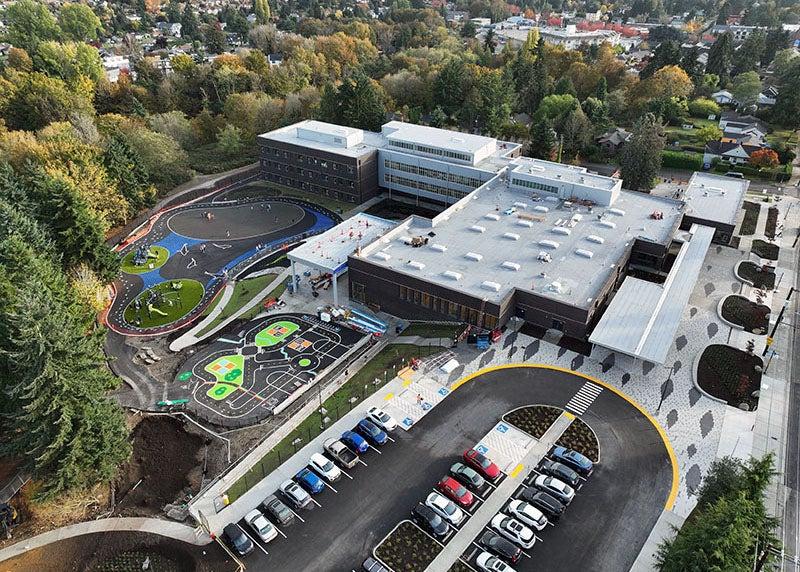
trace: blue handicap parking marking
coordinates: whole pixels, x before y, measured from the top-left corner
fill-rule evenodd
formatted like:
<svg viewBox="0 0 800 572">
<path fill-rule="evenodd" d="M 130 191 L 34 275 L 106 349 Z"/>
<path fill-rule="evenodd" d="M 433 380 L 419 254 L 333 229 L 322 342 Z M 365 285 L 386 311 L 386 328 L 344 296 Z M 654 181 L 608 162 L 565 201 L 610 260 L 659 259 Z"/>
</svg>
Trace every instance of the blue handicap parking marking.
<svg viewBox="0 0 800 572">
<path fill-rule="evenodd" d="M 423 402 L 421 405 L 423 411 L 427 411 L 431 409 L 433 405 L 428 402 Z"/>
<path fill-rule="evenodd" d="M 403 419 L 403 424 L 408 427 L 410 427 L 412 426 L 414 422 L 412 418 L 408 417 L 407 417 Z"/>
<path fill-rule="evenodd" d="M 447 396 L 449 394 L 449 390 L 447 388 L 441 387 L 438 391 L 439 395 L 440 395 L 443 397 Z"/>
<path fill-rule="evenodd" d="M 508 429 L 509 429 L 508 426 L 502 423 L 501 423 L 497 425 L 496 430 L 501 433 L 507 433 Z"/>
<path fill-rule="evenodd" d="M 485 455 L 487 454 L 489 450 L 486 446 L 482 444 L 478 444 L 476 448 L 476 450 L 480 453 Z"/>
</svg>

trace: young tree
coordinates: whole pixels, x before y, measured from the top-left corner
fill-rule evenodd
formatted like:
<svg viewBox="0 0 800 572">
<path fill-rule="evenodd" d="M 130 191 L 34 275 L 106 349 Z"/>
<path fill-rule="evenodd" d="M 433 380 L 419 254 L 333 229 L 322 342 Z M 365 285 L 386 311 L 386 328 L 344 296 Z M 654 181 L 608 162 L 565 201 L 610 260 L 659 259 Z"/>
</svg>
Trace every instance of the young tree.
<svg viewBox="0 0 800 572">
<path fill-rule="evenodd" d="M 531 128 L 531 139 L 528 150 L 530 156 L 551 161 L 555 159 L 557 151 L 557 145 L 556 134 L 549 119 L 545 117 L 534 123 Z"/>
<path fill-rule="evenodd" d="M 260 25 L 264 25 L 270 22 L 271 16 L 271 12 L 268 0 L 253 0 L 253 11 L 256 18 L 256 23 Z"/>
<path fill-rule="evenodd" d="M 708 60 L 706 67 L 706 73 L 718 76 L 721 84 L 725 86 L 728 82 L 733 65 L 733 42 L 730 33 L 726 32 L 719 35 L 709 51 Z"/>
<path fill-rule="evenodd" d="M 778 166 L 780 162 L 777 152 L 771 149 L 766 148 L 754 151 L 751 155 L 749 161 L 753 166 L 760 167 L 774 167 Z"/>
<path fill-rule="evenodd" d="M 85 42 L 96 40 L 102 27 L 100 20 L 88 5 L 79 3 L 65 3 L 60 8 L 58 20 L 59 25 L 65 37 L 76 42 Z"/>
<path fill-rule="evenodd" d="M 643 116 L 635 123 L 631 140 L 624 146 L 621 153 L 620 164 L 623 181 L 626 187 L 633 190 L 648 190 L 652 189 L 661 167 L 662 154 L 665 144 L 665 138 L 663 127 L 653 114 L 649 113 Z"/>
<path fill-rule="evenodd" d="M 231 124 L 228 124 L 219 132 L 217 140 L 217 147 L 222 154 L 230 155 L 234 155 L 243 149 L 242 133 L 241 129 Z"/>
<path fill-rule="evenodd" d="M 706 98 L 698 98 L 688 102 L 688 108 L 689 112 L 692 116 L 705 119 L 712 115 L 717 116 L 720 112 L 720 107 L 714 100 Z"/>
<path fill-rule="evenodd" d="M 711 141 L 715 141 L 719 140 L 723 133 L 721 129 L 715 125 L 711 124 L 703 127 L 697 130 L 696 135 L 697 140 L 703 144 L 707 143 Z"/>
</svg>

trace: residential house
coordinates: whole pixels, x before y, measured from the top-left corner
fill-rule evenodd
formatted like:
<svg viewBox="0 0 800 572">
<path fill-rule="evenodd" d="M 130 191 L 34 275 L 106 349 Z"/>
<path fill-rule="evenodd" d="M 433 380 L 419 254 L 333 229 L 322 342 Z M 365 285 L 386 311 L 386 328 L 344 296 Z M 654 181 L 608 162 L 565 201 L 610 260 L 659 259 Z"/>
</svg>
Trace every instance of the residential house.
<svg viewBox="0 0 800 572">
<path fill-rule="evenodd" d="M 717 160 L 723 160 L 735 165 L 740 165 L 748 163 L 752 153 L 762 148 L 762 146 L 757 146 L 735 142 L 727 142 L 720 140 L 707 143 L 704 150 L 703 160 L 704 164 L 710 165 Z"/>
<path fill-rule="evenodd" d="M 730 91 L 726 90 L 721 90 L 712 94 L 711 97 L 715 102 L 721 105 L 738 105 L 733 95 Z"/>
<path fill-rule="evenodd" d="M 631 139 L 632 135 L 633 134 L 621 128 L 616 128 L 608 131 L 596 139 L 598 144 L 606 155 L 615 155 L 622 147 L 626 143 Z"/>
</svg>

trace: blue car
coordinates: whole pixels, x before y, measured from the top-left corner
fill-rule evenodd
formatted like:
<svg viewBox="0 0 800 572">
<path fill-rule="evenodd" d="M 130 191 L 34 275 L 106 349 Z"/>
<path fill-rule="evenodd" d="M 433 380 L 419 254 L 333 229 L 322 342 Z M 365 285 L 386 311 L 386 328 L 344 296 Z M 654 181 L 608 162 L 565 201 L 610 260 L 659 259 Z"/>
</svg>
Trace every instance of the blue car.
<svg viewBox="0 0 800 572">
<path fill-rule="evenodd" d="M 361 454 L 367 451 L 369 447 L 367 441 L 359 434 L 353 431 L 345 431 L 341 437 L 341 441 L 345 443 L 351 450 L 358 454 Z"/>
<path fill-rule="evenodd" d="M 593 471 L 593 462 L 585 456 L 573 450 L 560 446 L 556 446 L 550 455 L 556 460 L 573 469 L 584 477 L 588 477 Z"/>
<path fill-rule="evenodd" d="M 356 427 L 356 431 L 374 445 L 384 445 L 387 441 L 387 434 L 371 421 L 367 419 L 362 419 Z"/>
<path fill-rule="evenodd" d="M 295 475 L 295 480 L 305 489 L 312 494 L 320 493 L 324 488 L 324 484 L 320 478 L 308 468 L 304 468 Z"/>
</svg>

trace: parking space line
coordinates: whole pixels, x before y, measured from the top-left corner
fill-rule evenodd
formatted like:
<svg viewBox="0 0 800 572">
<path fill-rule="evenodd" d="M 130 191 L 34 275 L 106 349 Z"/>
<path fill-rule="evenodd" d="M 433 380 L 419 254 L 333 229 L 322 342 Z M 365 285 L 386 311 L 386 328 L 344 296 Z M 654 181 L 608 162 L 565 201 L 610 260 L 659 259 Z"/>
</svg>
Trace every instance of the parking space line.
<svg viewBox="0 0 800 572">
<path fill-rule="evenodd" d="M 369 449 L 373 450 L 374 451 L 380 455 L 382 454 L 379 450 L 371 445 L 368 445 Z"/>
<path fill-rule="evenodd" d="M 284 538 L 288 538 L 287 536 L 279 527 L 275 526 L 276 531 Z"/>
<path fill-rule="evenodd" d="M 242 526 L 237 523 L 237 527 L 241 530 L 244 535 L 250 539 L 253 544 L 257 546 L 259 549 L 263 551 L 265 555 L 269 555 L 269 552 L 257 541 L 251 535 L 246 532 Z"/>
<path fill-rule="evenodd" d="M 348 478 L 352 480 L 354 478 L 345 471 L 340 469 L 341 473 Z"/>
<path fill-rule="evenodd" d="M 289 509 L 294 515 L 297 518 L 302 522 L 305 523 L 305 520 L 296 512 L 293 509 L 289 508 Z"/>
<path fill-rule="evenodd" d="M 313 503 L 317 505 L 317 507 L 322 508 L 322 505 L 312 497 L 311 500 Z"/>
<path fill-rule="evenodd" d="M 363 461 L 363 460 L 359 458 L 358 461 L 361 464 L 366 467 L 368 467 L 368 464 Z"/>
<path fill-rule="evenodd" d="M 323 480 L 323 484 L 328 488 L 332 490 L 333 492 L 338 494 L 338 491 L 332 486 L 328 483 L 324 481 Z"/>
<path fill-rule="evenodd" d="M 474 568 L 470 565 L 468 561 L 461 557 L 460 556 L 458 560 L 461 561 L 462 564 L 471 570 L 475 571 L 475 568 Z"/>
<path fill-rule="evenodd" d="M 387 435 L 387 439 L 392 442 L 396 442 L 391 436 Z"/>
</svg>

